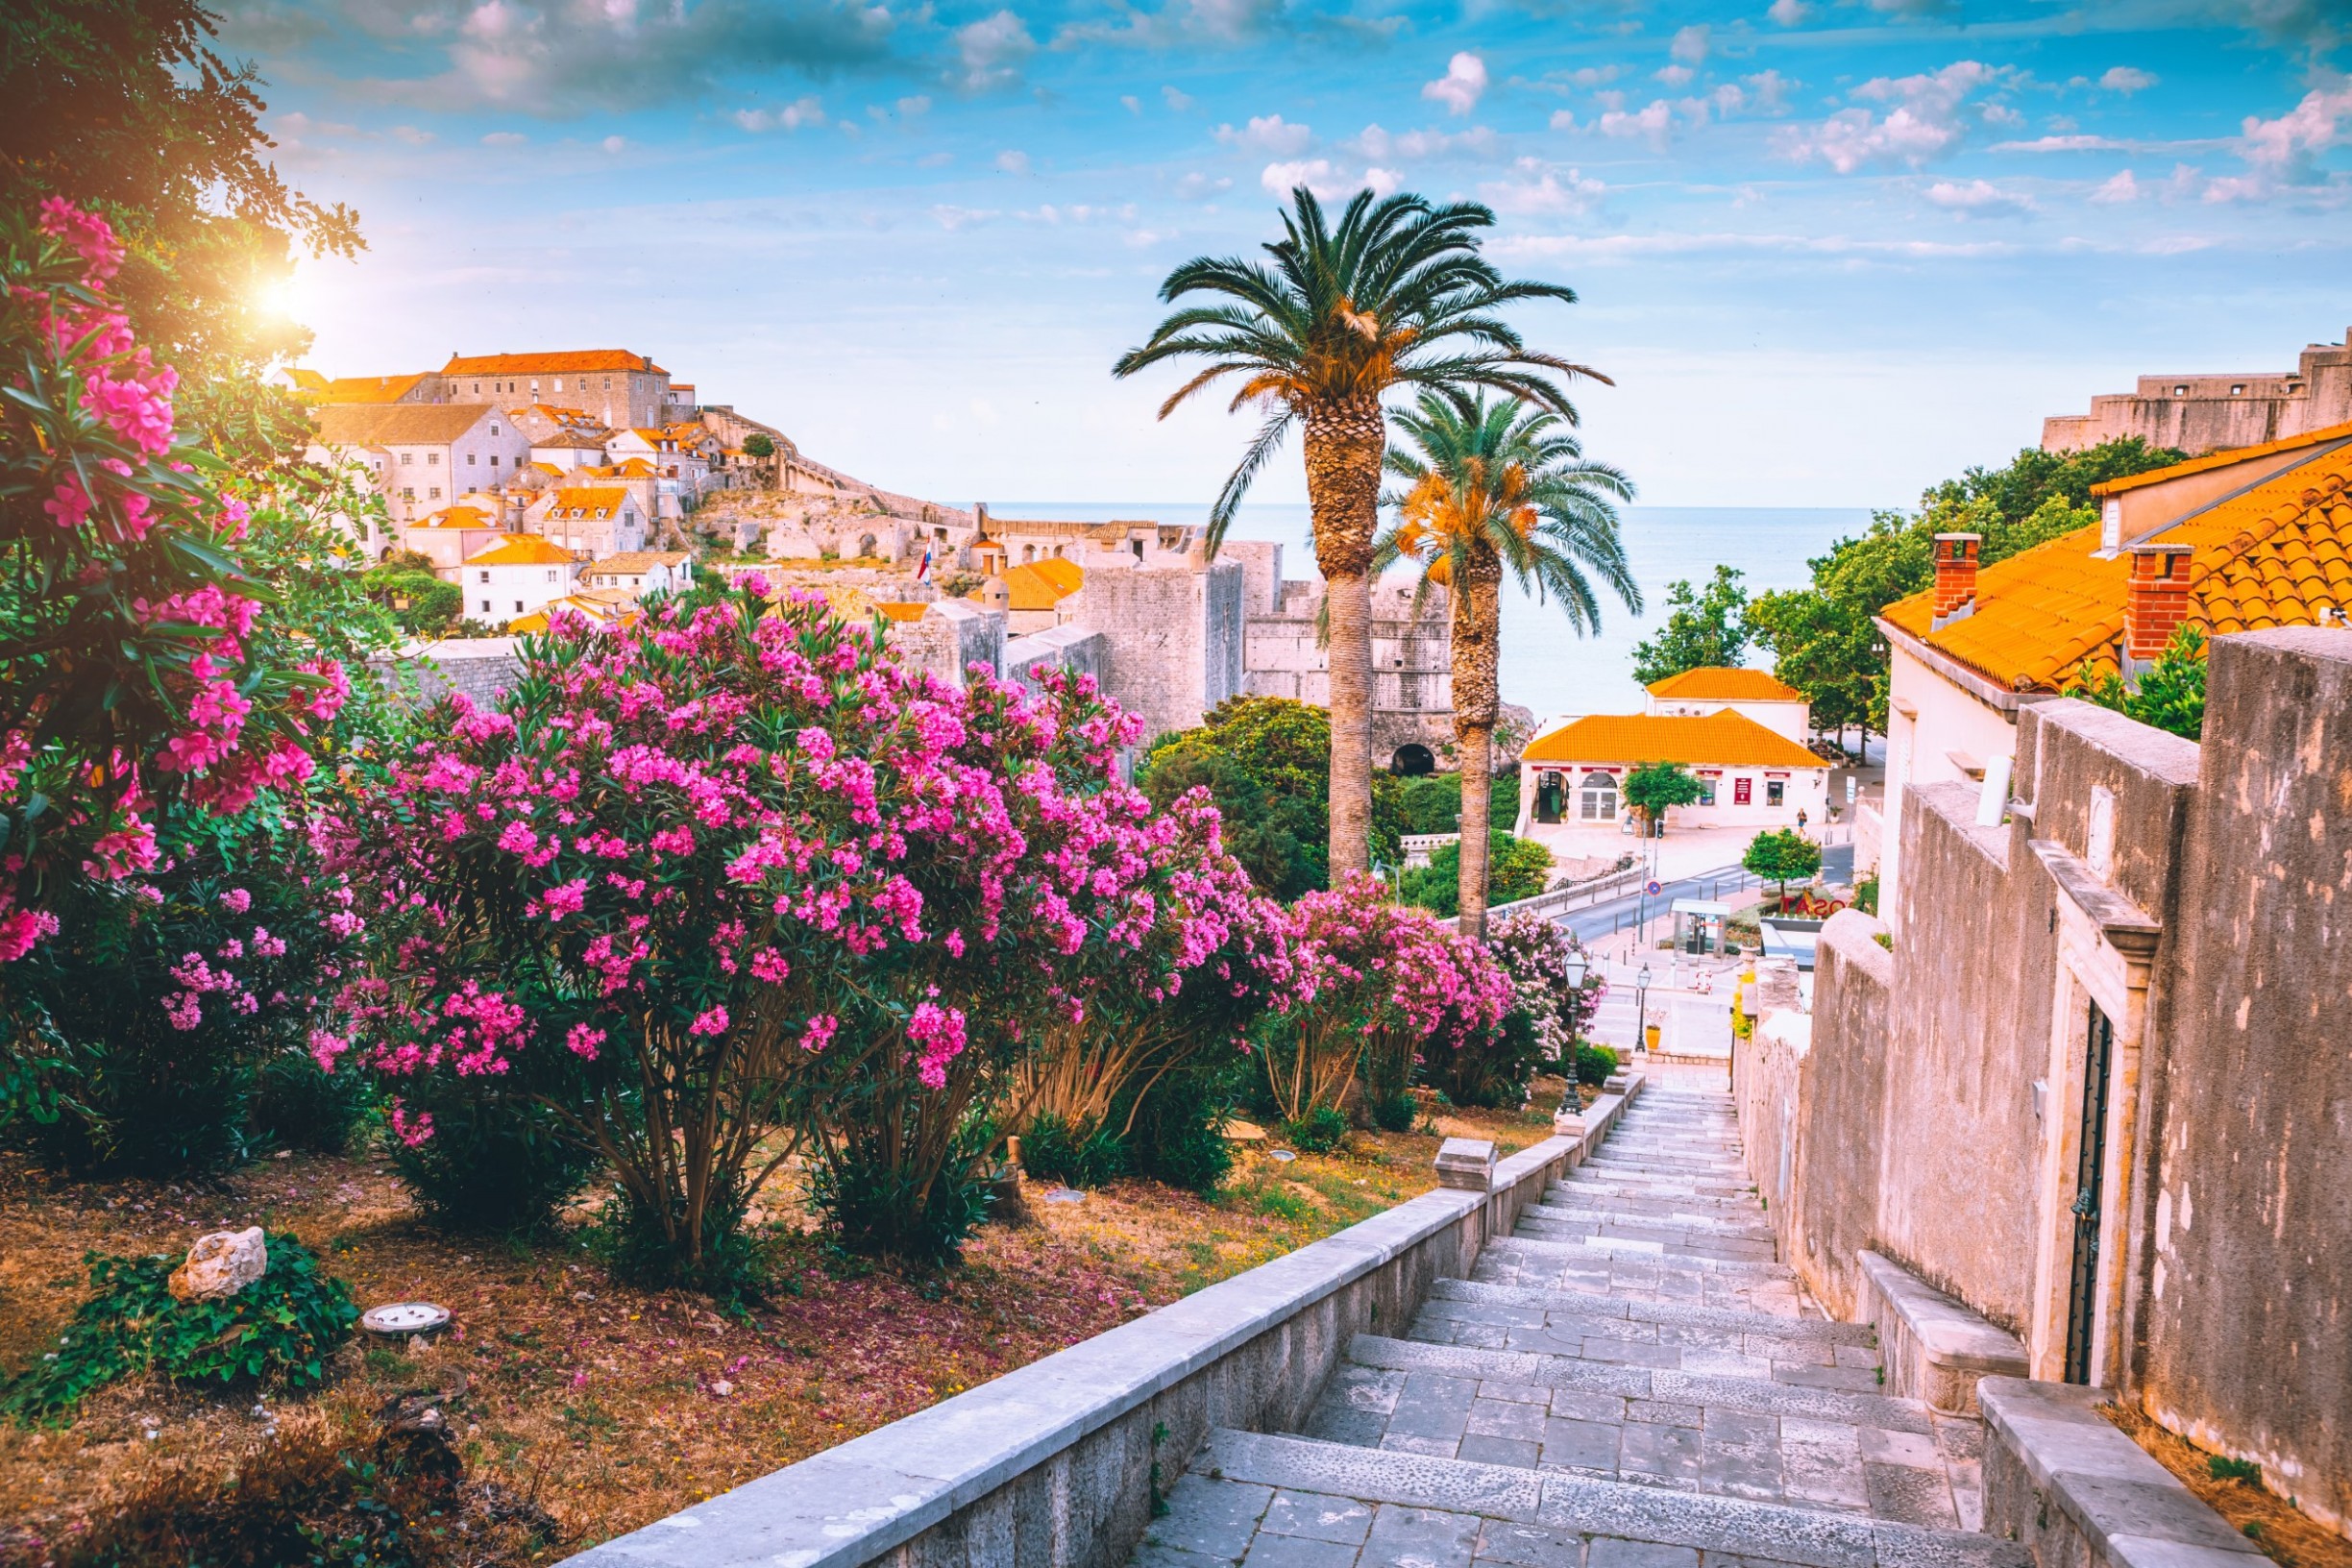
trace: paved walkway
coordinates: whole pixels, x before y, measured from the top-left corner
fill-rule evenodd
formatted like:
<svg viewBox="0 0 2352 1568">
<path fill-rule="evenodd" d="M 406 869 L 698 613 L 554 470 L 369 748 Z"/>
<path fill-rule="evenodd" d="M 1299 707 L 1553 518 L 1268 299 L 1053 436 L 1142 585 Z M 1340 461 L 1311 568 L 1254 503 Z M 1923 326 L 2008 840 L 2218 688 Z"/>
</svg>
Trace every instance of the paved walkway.
<svg viewBox="0 0 2352 1568">
<path fill-rule="evenodd" d="M 1471 1280 L 1439 1281 L 1403 1337 L 1358 1335 L 1302 1433 L 1273 1435 L 1220 1429 L 1172 1490 L 1169 1513 L 1151 1527 L 1134 1568 L 2027 1568 L 2021 1549 L 1980 1533 L 1979 1423 L 1934 1415 L 1921 1403 L 1885 1396 L 1872 1331 L 1825 1319 L 1781 1262 L 1740 1161 L 1732 1104 L 1712 1074 L 1660 1074 L 1599 1151 L 1481 1256 Z"/>
</svg>

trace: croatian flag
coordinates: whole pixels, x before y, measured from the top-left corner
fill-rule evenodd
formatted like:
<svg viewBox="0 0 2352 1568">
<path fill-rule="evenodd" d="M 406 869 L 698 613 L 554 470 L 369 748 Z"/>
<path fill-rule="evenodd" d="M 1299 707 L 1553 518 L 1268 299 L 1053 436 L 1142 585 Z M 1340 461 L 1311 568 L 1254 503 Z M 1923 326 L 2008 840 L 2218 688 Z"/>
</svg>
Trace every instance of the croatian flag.
<svg viewBox="0 0 2352 1568">
<path fill-rule="evenodd" d="M 926 545 L 924 555 L 917 573 L 917 579 L 920 581 L 925 579 L 932 564 L 932 551 L 930 546 Z"/>
</svg>

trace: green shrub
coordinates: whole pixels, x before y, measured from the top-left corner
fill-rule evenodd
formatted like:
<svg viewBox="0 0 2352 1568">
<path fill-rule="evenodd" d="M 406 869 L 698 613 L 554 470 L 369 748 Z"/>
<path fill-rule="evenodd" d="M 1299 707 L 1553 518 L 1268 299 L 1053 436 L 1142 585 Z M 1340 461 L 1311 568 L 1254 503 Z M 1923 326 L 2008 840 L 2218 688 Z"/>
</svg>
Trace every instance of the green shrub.
<svg viewBox="0 0 2352 1568">
<path fill-rule="evenodd" d="M 1035 1178 L 1079 1188 L 1098 1188 L 1125 1172 L 1128 1163 L 1124 1140 L 1111 1127 L 1090 1121 L 1074 1126 L 1058 1114 L 1047 1112 L 1035 1116 L 1021 1139 L 1022 1167 Z"/>
<path fill-rule="evenodd" d="M 747 1226 L 747 1200 L 739 1192 L 721 1193 L 701 1213 L 707 1229 L 697 1267 L 686 1264 L 687 1251 L 663 1228 L 660 1218 L 616 1185 L 588 1235 L 589 1249 L 616 1282 L 652 1290 L 686 1288 L 706 1294 L 726 1305 L 765 1300 L 779 1271 L 776 1239 L 770 1230 Z"/>
<path fill-rule="evenodd" d="M 1489 905 L 1513 902 L 1543 892 L 1553 867 L 1550 851 L 1534 840 L 1518 838 L 1498 827 L 1490 832 L 1487 881 Z M 1398 881 L 1399 898 L 1446 917 L 1458 914 L 1460 872 L 1458 843 L 1440 845 L 1432 853 L 1431 865 L 1404 871 Z"/>
<path fill-rule="evenodd" d="M 265 1061 L 254 1075 L 250 1104 L 251 1140 L 256 1147 L 300 1148 L 336 1156 L 346 1152 L 361 1123 L 366 1119 L 372 1101 L 367 1081 L 355 1072 L 329 1074 L 306 1051 L 288 1051 Z"/>
<path fill-rule="evenodd" d="M 1604 1084 L 1617 1070 L 1619 1060 L 1616 1052 L 1610 1047 L 1580 1043 L 1576 1051 L 1576 1079 L 1579 1084 L 1597 1086 Z"/>
<path fill-rule="evenodd" d="M 1392 1133 L 1406 1133 L 1410 1131 L 1420 1115 L 1418 1099 L 1409 1090 L 1402 1090 L 1375 1101 L 1371 1109 L 1373 1123 L 1382 1130 Z"/>
<path fill-rule="evenodd" d="M 554 1115 L 534 1099 L 478 1080 L 449 1080 L 421 1075 L 403 1085 L 403 1103 L 410 1113 L 432 1115 L 434 1135 L 412 1147 L 392 1139 L 389 1157 L 430 1224 L 441 1230 L 463 1234 L 518 1235 L 546 1227 L 595 1173 L 598 1162 L 561 1135 Z"/>
<path fill-rule="evenodd" d="M 967 1136 L 942 1165 L 926 1191 L 919 1189 L 919 1176 L 884 1150 L 879 1129 L 857 1129 L 815 1166 L 808 1197 L 844 1251 L 868 1255 L 888 1254 L 920 1265 L 953 1262 L 967 1239 L 984 1223 L 992 1197 L 989 1176 L 983 1167 L 981 1139 Z"/>
<path fill-rule="evenodd" d="M 1482 1039 L 1467 1041 L 1449 1050 L 1437 1049 L 1426 1065 L 1431 1076 L 1456 1105 L 1474 1108 L 1515 1109 L 1526 1102 L 1530 1084 L 1542 1063 L 1543 1051 L 1535 1021 L 1528 1012 L 1516 1007 L 1507 1014 L 1500 1025 Z"/>
<path fill-rule="evenodd" d="M 1282 1130 L 1285 1137 L 1293 1147 L 1303 1152 L 1320 1154 L 1333 1152 L 1343 1146 L 1350 1126 L 1345 1115 L 1333 1106 L 1315 1106 L 1301 1118 L 1284 1123 Z"/>
<path fill-rule="evenodd" d="M 1874 916 L 1878 913 L 1879 892 L 1880 886 L 1878 877 L 1874 874 L 1854 884 L 1853 907 Z"/>
<path fill-rule="evenodd" d="M 328 1356 L 348 1337 L 358 1313 L 346 1285 L 319 1271 L 317 1257 L 288 1232 L 267 1234 L 268 1268 L 259 1280 L 225 1299 L 181 1302 L 170 1294 L 167 1281 L 181 1259 L 161 1254 L 134 1259 L 87 1253 L 93 1294 L 77 1311 L 58 1348 L 7 1385 L 0 1407 L 25 1424 L 69 1418 L 81 1400 L 94 1390 L 126 1376 L 154 1371 L 176 1381 L 228 1384 L 266 1380 L 300 1389 L 323 1383 Z"/>
<path fill-rule="evenodd" d="M 1134 1172 L 1206 1195 L 1214 1193 L 1231 1172 L 1235 1157 L 1224 1131 L 1247 1090 L 1264 1086 L 1265 1078 L 1250 1059 L 1228 1051 L 1209 1065 L 1168 1071 L 1148 1087 L 1129 1127 L 1124 1145 Z M 1125 1112 L 1115 1104 L 1114 1120 L 1124 1119 Z"/>
<path fill-rule="evenodd" d="M 2213 1479 L 2219 1481 L 2233 1481 L 2244 1484 L 2259 1486 L 2262 1481 L 2262 1467 L 2259 1462 L 2214 1455 L 2208 1457 L 2208 1470 Z"/>
</svg>

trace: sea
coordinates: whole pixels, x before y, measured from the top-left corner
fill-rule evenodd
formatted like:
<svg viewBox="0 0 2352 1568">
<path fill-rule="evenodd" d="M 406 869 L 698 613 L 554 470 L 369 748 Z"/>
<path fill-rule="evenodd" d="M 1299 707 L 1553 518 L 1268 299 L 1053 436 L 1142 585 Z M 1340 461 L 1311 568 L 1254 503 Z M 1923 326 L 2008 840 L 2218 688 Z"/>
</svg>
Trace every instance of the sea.
<svg viewBox="0 0 2352 1568">
<path fill-rule="evenodd" d="M 1668 587 L 1678 578 L 1702 585 L 1721 563 L 1743 573 L 1743 585 L 1751 594 L 1806 586 L 1810 578 L 1808 562 L 1841 540 L 1868 529 L 1868 508 L 1766 508 L 1631 506 L 1621 514 L 1627 553 L 1644 600 L 1644 612 L 1636 616 L 1612 598 L 1603 598 L 1601 630 L 1591 637 L 1577 636 L 1556 605 L 1540 604 L 1506 585 L 1501 686 L 1503 700 L 1532 709 L 1540 721 L 1559 716 L 1639 711 L 1645 695 L 1631 674 L 1634 647 L 1663 625 Z M 1057 521 L 1148 521 L 1174 525 L 1206 523 L 1208 502 L 991 502 L 991 510 L 1000 516 Z M 1292 579 L 1315 576 L 1314 557 L 1307 543 L 1310 509 L 1304 504 L 1243 504 L 1228 536 L 1283 543 L 1283 573 Z M 1749 662 L 1768 667 L 1768 657 L 1752 651 Z"/>
</svg>

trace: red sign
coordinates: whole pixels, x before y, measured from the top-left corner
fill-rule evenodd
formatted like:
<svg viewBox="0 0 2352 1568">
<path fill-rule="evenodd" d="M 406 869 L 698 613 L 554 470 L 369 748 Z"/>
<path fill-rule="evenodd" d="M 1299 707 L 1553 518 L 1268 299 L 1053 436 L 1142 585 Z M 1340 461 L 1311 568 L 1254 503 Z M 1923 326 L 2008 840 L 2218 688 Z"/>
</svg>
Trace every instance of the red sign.
<svg viewBox="0 0 2352 1568">
<path fill-rule="evenodd" d="M 1747 805 L 1752 803 L 1752 780 L 1745 775 L 1734 780 L 1734 804 Z"/>
</svg>

